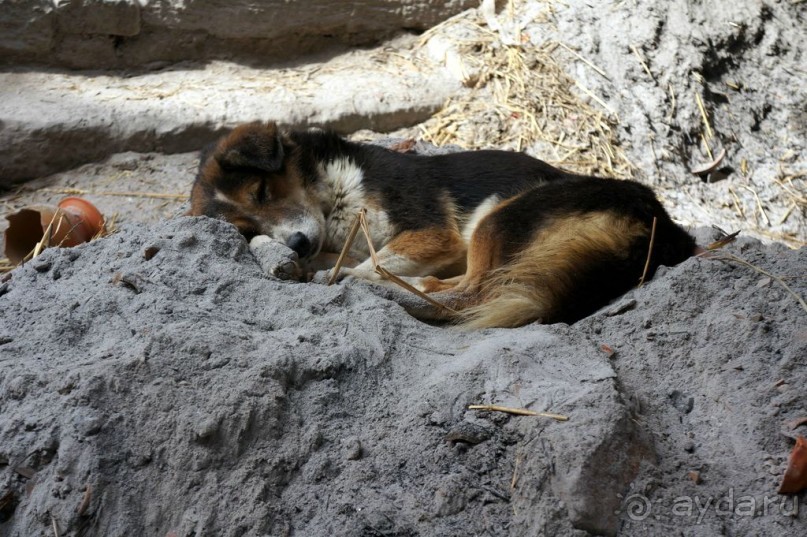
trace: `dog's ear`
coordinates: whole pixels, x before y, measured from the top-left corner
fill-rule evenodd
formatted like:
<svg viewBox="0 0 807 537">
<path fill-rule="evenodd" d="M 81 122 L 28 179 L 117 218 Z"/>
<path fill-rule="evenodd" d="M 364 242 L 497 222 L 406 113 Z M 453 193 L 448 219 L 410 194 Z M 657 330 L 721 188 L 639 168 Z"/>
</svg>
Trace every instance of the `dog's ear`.
<svg viewBox="0 0 807 537">
<path fill-rule="evenodd" d="M 215 153 L 215 158 L 224 169 L 241 168 L 252 168 L 270 172 L 277 172 L 283 167 L 284 151 L 280 131 L 274 122 L 268 123 L 252 123 L 238 127 L 220 142 Z"/>
<path fill-rule="evenodd" d="M 213 142 L 208 144 L 201 150 L 199 160 L 199 165 L 197 173 L 201 173 L 207 163 L 208 163 L 215 152 L 217 147 L 217 142 Z"/>
</svg>

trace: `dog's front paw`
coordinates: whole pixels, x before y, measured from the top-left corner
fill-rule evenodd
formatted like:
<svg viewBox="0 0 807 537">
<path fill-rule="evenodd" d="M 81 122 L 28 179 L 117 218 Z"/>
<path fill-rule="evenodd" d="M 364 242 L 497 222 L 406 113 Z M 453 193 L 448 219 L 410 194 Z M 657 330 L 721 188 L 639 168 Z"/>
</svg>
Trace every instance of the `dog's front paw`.
<svg viewBox="0 0 807 537">
<path fill-rule="evenodd" d="M 377 282 L 382 280 L 381 276 L 373 270 L 367 270 L 360 268 L 349 268 L 345 267 L 340 270 L 339 276 L 336 281 L 347 283 L 353 281 L 362 281 Z"/>
<path fill-rule="evenodd" d="M 302 273 L 298 263 L 298 254 L 284 244 L 269 237 L 264 235 L 259 235 L 250 240 L 250 249 L 261 267 L 264 273 L 269 276 L 277 278 L 281 280 L 300 280 Z"/>
<path fill-rule="evenodd" d="M 333 273 L 333 269 L 329 269 L 325 270 L 319 270 L 310 274 L 308 282 L 326 285 L 330 283 L 331 276 Z"/>
<path fill-rule="evenodd" d="M 310 281 L 314 283 L 324 284 L 339 283 L 346 283 L 355 280 L 363 280 L 367 279 L 357 275 L 348 268 L 342 268 L 336 277 L 334 277 L 334 269 L 322 270 L 315 272 L 312 276 Z"/>
</svg>

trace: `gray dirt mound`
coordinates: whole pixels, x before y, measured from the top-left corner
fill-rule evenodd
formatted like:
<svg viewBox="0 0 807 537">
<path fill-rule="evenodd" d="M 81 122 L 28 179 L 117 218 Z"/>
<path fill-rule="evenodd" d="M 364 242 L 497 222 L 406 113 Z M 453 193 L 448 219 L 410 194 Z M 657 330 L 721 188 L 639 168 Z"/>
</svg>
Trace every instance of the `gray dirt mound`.
<svg viewBox="0 0 807 537">
<path fill-rule="evenodd" d="M 127 225 L 114 235 L 77 248 L 48 250 L 0 284 L 0 485 L 0 535 L 64 535 L 554 535 L 683 533 L 689 535 L 804 535 L 807 514 L 775 494 L 792 443 L 782 422 L 805 415 L 807 317 L 794 298 L 772 280 L 745 267 L 693 258 L 580 323 L 465 333 L 420 323 L 364 285 L 327 286 L 278 282 L 264 276 L 243 239 L 227 224 L 203 218 L 180 218 L 152 226 Z M 805 294 L 805 252 L 748 242 L 733 248 Z M 569 421 L 469 411 L 473 403 L 494 403 L 568 415 Z M 703 512 L 678 509 L 681 497 L 716 502 Z M 755 517 L 737 508 L 745 496 L 757 501 Z M 727 514 L 714 507 L 730 493 L 734 507 Z M 764 497 L 775 503 L 761 512 Z M 699 471 L 700 485 L 687 475 Z"/>
</svg>

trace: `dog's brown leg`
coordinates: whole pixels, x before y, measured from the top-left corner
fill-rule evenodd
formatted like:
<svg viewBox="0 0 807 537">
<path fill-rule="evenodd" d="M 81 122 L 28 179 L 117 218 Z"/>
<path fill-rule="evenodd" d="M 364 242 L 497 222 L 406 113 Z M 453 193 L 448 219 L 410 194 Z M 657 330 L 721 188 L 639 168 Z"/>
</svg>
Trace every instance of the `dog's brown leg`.
<svg viewBox="0 0 807 537">
<path fill-rule="evenodd" d="M 460 235 L 457 231 L 436 229 L 405 231 L 395 237 L 377 253 L 378 264 L 391 273 L 400 276 L 427 276 L 437 273 L 450 266 L 457 264 L 465 254 L 465 246 Z M 380 278 L 375 271 L 375 267 L 372 259 L 367 259 L 354 268 L 343 270 L 347 274 L 376 281 Z"/>
<path fill-rule="evenodd" d="M 453 310 L 458 311 L 477 305 L 483 301 L 483 288 L 486 278 L 496 269 L 504 264 L 502 241 L 497 239 L 497 232 L 494 218 L 487 217 L 480 222 L 472 236 L 467 255 L 467 272 L 463 275 L 446 279 L 438 279 L 430 276 L 409 281 L 415 286 L 432 296 L 435 300 Z M 451 320 L 450 316 L 446 310 L 438 308 L 426 303 L 418 303 L 418 305 L 402 304 L 415 317 L 426 320 Z"/>
<path fill-rule="evenodd" d="M 631 280 L 640 273 L 650 231 L 646 222 L 612 212 L 590 212 L 582 215 L 574 214 L 549 219 L 520 249 L 507 256 L 502 255 L 502 248 L 484 237 L 484 233 L 475 234 L 469 252 L 469 272 L 455 288 L 429 295 L 435 300 L 460 313 L 457 319 L 466 328 L 503 327 L 517 327 L 532 321 L 554 322 L 568 318 L 569 313 L 597 293 L 614 285 L 615 273 L 621 270 Z M 436 309 L 430 317 L 428 307 L 423 312 L 411 311 L 413 315 L 423 318 L 448 318 Z"/>
<path fill-rule="evenodd" d="M 463 279 L 465 276 L 464 274 L 458 276 L 442 279 L 433 276 L 429 276 L 421 278 L 415 278 L 410 281 L 410 283 L 425 293 L 434 293 L 448 290 L 457 286 Z"/>
</svg>

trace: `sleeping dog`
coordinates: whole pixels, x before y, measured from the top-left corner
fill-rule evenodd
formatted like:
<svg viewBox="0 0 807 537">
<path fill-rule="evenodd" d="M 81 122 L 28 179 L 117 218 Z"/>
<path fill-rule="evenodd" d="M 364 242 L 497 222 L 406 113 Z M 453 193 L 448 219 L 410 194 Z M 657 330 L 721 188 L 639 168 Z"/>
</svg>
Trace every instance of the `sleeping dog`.
<svg viewBox="0 0 807 537">
<path fill-rule="evenodd" d="M 522 153 L 489 150 L 425 156 L 394 151 L 375 145 L 352 142 L 323 130 L 283 131 L 274 123 L 243 124 L 204 151 L 191 196 L 191 215 L 205 215 L 229 221 L 254 243 L 272 238 L 295 251 L 304 267 L 341 251 L 357 212 L 363 207 L 378 263 L 388 271 L 403 278 L 450 309 L 421 304 L 407 307 L 414 316 L 425 319 L 447 319 L 471 327 L 514 327 L 530 322 L 573 322 L 588 315 L 636 285 L 643 276 L 651 277 L 659 265 L 674 265 L 694 254 L 696 245 L 692 237 L 672 221 L 651 190 L 633 181 L 588 177 L 565 172 Z M 356 240 L 348 253 L 359 262 L 344 272 L 363 278 L 379 280 L 365 240 Z"/>
</svg>

